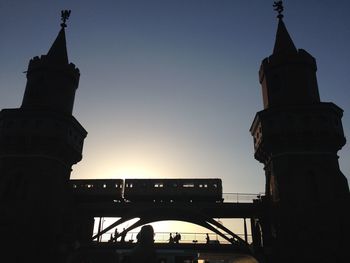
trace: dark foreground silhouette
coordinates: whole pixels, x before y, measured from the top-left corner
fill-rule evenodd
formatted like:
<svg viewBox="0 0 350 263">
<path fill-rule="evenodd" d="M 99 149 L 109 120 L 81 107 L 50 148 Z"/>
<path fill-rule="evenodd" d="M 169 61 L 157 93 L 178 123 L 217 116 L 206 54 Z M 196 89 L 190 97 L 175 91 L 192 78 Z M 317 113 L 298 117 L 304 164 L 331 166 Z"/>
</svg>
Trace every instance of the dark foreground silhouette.
<svg viewBox="0 0 350 263">
<path fill-rule="evenodd" d="M 137 236 L 137 243 L 136 245 L 131 252 L 128 258 L 126 258 L 124 262 L 127 263 L 137 263 L 141 262 L 146 263 L 156 263 L 156 251 L 154 245 L 154 231 L 152 226 L 150 225 L 146 225 L 141 228 L 141 230 Z"/>
</svg>

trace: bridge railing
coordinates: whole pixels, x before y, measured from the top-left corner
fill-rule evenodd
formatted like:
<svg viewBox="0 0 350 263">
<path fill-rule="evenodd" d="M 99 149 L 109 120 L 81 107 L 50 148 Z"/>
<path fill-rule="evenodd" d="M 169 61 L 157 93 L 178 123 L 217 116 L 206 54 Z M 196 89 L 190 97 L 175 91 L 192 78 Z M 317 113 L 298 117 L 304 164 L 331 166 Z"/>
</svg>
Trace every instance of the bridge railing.
<svg viewBox="0 0 350 263">
<path fill-rule="evenodd" d="M 202 244 L 207 242 L 206 239 L 206 233 L 196 233 L 186 232 L 184 233 L 179 233 L 181 234 L 181 238 L 180 243 L 195 243 Z M 168 243 L 169 241 L 170 233 L 168 232 L 156 232 L 155 235 L 155 242 L 162 243 Z M 229 242 L 221 237 L 214 233 L 208 233 L 210 241 L 208 242 L 212 243 L 229 244 Z M 243 239 L 245 239 L 244 234 L 237 234 Z M 248 243 L 249 243 L 251 239 L 251 235 L 248 235 Z M 174 232 L 173 234 L 172 232 L 173 236 L 174 238 Z"/>
<path fill-rule="evenodd" d="M 223 193 L 223 198 L 225 203 L 253 203 L 253 200 L 259 199 L 264 195 L 260 193 L 259 194 L 245 193 L 244 193 Z"/>
<path fill-rule="evenodd" d="M 204 244 L 207 242 L 206 239 L 206 233 L 181 232 L 181 240 L 178 242 L 187 244 L 192 243 Z M 154 239 L 156 243 L 169 243 L 170 232 L 155 232 L 155 234 Z M 208 242 L 210 243 L 225 244 L 229 244 L 229 242 L 221 237 L 217 235 L 214 233 L 208 233 L 210 241 Z M 137 238 L 136 237 L 138 233 L 139 232 L 128 232 L 126 238 L 125 237 L 125 242 L 137 242 Z M 108 242 L 109 238 L 114 234 L 112 232 L 108 232 L 104 234 L 103 233 L 101 240 L 101 242 Z M 251 243 L 251 236 L 252 235 L 248 234 L 248 243 Z M 245 239 L 244 234 L 237 234 L 243 239 Z M 120 243 L 120 238 L 116 241 Z M 175 233 L 172 232 L 173 238 Z"/>
</svg>

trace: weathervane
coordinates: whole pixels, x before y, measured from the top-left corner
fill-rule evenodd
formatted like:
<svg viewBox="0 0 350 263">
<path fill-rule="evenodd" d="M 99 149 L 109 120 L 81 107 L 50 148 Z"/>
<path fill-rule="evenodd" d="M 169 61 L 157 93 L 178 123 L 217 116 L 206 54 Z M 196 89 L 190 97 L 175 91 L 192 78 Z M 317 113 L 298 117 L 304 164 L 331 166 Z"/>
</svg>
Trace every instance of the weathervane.
<svg viewBox="0 0 350 263">
<path fill-rule="evenodd" d="M 282 1 L 274 1 L 273 8 L 274 6 L 274 10 L 278 12 L 277 18 L 282 19 L 283 17 L 283 13 L 282 15 L 283 10 L 284 10 Z"/>
<path fill-rule="evenodd" d="M 61 27 L 63 27 L 63 28 L 67 26 L 66 23 L 66 22 L 69 18 L 71 11 L 72 10 L 62 10 L 61 13 L 61 19 L 63 23 L 61 23 Z"/>
</svg>

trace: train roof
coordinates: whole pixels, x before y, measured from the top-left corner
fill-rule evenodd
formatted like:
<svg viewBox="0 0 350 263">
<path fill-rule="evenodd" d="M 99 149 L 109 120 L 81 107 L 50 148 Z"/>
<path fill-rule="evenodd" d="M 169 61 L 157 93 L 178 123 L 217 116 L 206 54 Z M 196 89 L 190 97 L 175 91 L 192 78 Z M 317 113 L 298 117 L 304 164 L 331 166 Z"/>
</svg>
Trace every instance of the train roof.
<svg viewBox="0 0 350 263">
<path fill-rule="evenodd" d="M 125 181 L 133 181 L 131 180 L 138 181 L 213 181 L 213 180 L 217 181 L 221 181 L 221 179 L 219 178 L 148 178 L 150 179 L 144 178 L 127 178 L 129 179 L 125 179 Z"/>
<path fill-rule="evenodd" d="M 133 179 L 138 180 L 207 180 L 205 179 L 211 180 L 215 179 L 216 180 L 222 180 L 219 178 L 127 178 L 124 180 L 135 180 Z"/>
<path fill-rule="evenodd" d="M 221 178 L 128 178 L 124 180 L 133 180 L 152 181 L 157 181 L 161 180 L 163 181 L 180 180 L 197 181 L 216 180 L 220 180 L 221 182 Z M 83 181 L 123 181 L 123 179 L 118 178 L 120 179 L 107 178 L 103 179 L 99 178 L 91 178 L 87 179 L 71 179 L 69 180 L 74 182 Z"/>
</svg>

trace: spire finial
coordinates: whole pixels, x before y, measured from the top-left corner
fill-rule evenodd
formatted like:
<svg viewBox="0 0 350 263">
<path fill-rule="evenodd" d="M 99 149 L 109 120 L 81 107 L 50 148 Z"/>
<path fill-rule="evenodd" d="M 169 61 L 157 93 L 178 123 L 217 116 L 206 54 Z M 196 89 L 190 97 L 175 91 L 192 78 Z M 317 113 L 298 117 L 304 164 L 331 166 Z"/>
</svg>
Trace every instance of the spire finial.
<svg viewBox="0 0 350 263">
<path fill-rule="evenodd" d="M 280 19 L 284 18 L 283 17 L 283 14 L 282 13 L 284 9 L 282 1 L 281 0 L 279 1 L 274 1 L 273 8 L 274 6 L 274 10 L 278 12 L 277 18 Z"/>
<path fill-rule="evenodd" d="M 61 19 L 63 23 L 61 23 L 61 27 L 63 28 L 67 26 L 66 23 L 66 22 L 69 18 L 71 11 L 72 10 L 62 10 L 61 13 Z"/>
</svg>

